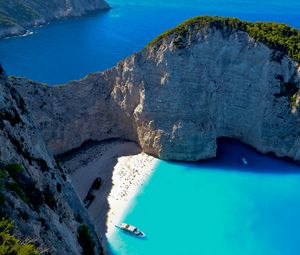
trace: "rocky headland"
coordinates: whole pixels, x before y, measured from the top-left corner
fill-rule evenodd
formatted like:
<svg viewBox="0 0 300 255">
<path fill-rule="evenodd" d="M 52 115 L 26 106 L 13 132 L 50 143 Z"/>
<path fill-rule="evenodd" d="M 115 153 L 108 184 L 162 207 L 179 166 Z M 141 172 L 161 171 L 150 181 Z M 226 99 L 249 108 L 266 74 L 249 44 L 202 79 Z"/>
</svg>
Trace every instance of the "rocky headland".
<svg viewBox="0 0 300 255">
<path fill-rule="evenodd" d="M 216 155 L 216 142 L 218 138 L 225 137 L 234 138 L 252 146 L 263 153 L 272 153 L 280 157 L 288 157 L 296 160 L 300 159 L 298 99 L 298 92 L 300 85 L 300 72 L 297 56 L 267 37 L 257 38 L 242 30 L 243 22 L 235 19 L 201 17 L 185 23 L 159 37 L 142 50 L 117 64 L 117 66 L 104 72 L 91 74 L 83 79 L 59 86 L 47 86 L 19 78 L 11 78 L 12 86 L 20 93 L 33 117 L 34 122 L 42 134 L 48 150 L 54 154 L 60 154 L 77 147 L 88 140 L 99 141 L 106 139 L 119 138 L 135 141 L 147 153 L 163 159 L 172 160 L 197 160 L 211 158 Z M 248 23 L 257 25 L 266 24 L 271 34 L 273 28 L 281 31 L 280 24 L 270 23 Z M 284 38 L 296 37 L 293 33 L 300 33 L 295 29 L 290 28 L 290 34 Z"/>
<path fill-rule="evenodd" d="M 107 71 L 92 74 L 78 81 L 73 81 L 64 85 L 50 86 L 22 78 L 7 77 L 1 69 L 0 118 L 0 160 L 3 167 L 12 162 L 22 163 L 24 179 L 33 181 L 33 190 L 42 196 L 41 201 L 38 205 L 23 202 L 17 194 L 8 190 L 5 204 L 22 236 L 45 236 L 36 244 L 51 247 L 51 254 L 79 254 L 82 250 L 78 241 L 77 229 L 83 224 L 89 227 L 91 237 L 98 240 L 85 209 L 77 194 L 82 198 L 87 189 L 80 191 L 82 187 L 76 187 L 76 193 L 69 177 L 70 173 L 75 184 L 79 177 L 72 170 L 86 168 L 86 172 L 91 167 L 84 165 L 77 168 L 79 162 L 98 160 L 100 156 L 108 160 L 101 171 L 114 171 L 111 162 L 126 152 L 116 155 L 114 159 L 109 159 L 110 151 L 101 149 L 101 155 L 91 151 L 77 161 L 70 158 L 65 161 L 65 167 L 61 167 L 55 156 L 78 150 L 89 141 L 99 143 L 107 141 L 128 141 L 139 146 L 133 148 L 131 153 L 136 154 L 141 151 L 162 159 L 192 161 L 216 157 L 217 139 L 225 137 L 234 138 L 255 148 L 262 153 L 271 153 L 277 156 L 299 161 L 300 157 L 300 119 L 298 111 L 300 82 L 299 53 L 299 31 L 282 24 L 270 23 L 250 23 L 235 19 L 212 17 L 198 17 L 182 24 L 160 36 L 139 52 L 122 61 Z M 28 223 L 17 213 L 26 211 L 29 218 Z M 117 174 L 127 176 L 122 162 Z M 133 165 L 143 161 L 137 157 L 130 160 Z M 99 243 L 95 241 L 95 249 L 100 252 L 101 248 Z M 118 180 L 119 177 L 113 178 L 110 172 L 108 181 Z M 10 177 L 9 181 L 17 181 L 22 186 L 21 180 Z M 146 175 L 132 170 L 132 175 Z M 47 219 L 46 226 L 40 218 Z M 98 223 L 97 234 L 102 223 Z"/>
<path fill-rule="evenodd" d="M 0 0 L 0 38 L 2 38 L 10 36 L 26 34 L 29 29 L 34 26 L 43 25 L 49 22 L 63 18 L 70 17 L 78 17 L 86 14 L 89 12 L 93 11 L 109 9 L 109 5 L 103 0 L 50 0 L 45 1 L 35 0 L 24 1 L 10 0 Z"/>
</svg>

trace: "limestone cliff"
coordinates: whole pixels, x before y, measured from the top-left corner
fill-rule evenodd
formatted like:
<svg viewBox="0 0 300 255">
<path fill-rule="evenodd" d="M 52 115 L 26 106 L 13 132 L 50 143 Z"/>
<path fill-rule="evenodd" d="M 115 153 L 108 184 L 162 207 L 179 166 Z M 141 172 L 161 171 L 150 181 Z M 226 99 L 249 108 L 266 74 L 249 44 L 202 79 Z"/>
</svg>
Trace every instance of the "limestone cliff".
<svg viewBox="0 0 300 255">
<path fill-rule="evenodd" d="M 299 64 L 281 49 L 275 49 L 256 40 L 245 31 L 217 23 L 200 24 L 185 25 L 168 33 L 138 53 L 120 62 L 116 67 L 104 72 L 92 74 L 83 79 L 61 86 L 47 86 L 21 79 L 12 79 L 13 86 L 20 92 L 50 152 L 54 154 L 59 154 L 79 146 L 87 140 L 100 140 L 120 137 L 135 141 L 148 153 L 164 159 L 181 160 L 195 160 L 211 158 L 216 155 L 216 140 L 221 137 L 234 138 L 252 146 L 263 153 L 273 153 L 280 157 L 288 157 L 296 160 L 300 160 L 300 119 L 297 106 L 299 100 L 300 74 Z"/>
<path fill-rule="evenodd" d="M 45 1 L 35 0 L 23 0 L 19 1 L 15 0 L 0 0 L 0 38 L 8 36 L 17 35 L 26 33 L 27 29 L 33 26 L 44 24 L 51 21 L 65 17 L 81 16 L 90 11 L 100 10 L 109 8 L 109 5 L 103 0 L 49 0 Z"/>
<path fill-rule="evenodd" d="M 52 154 L 48 152 L 41 132 L 35 124 L 30 110 L 27 106 L 22 97 L 11 84 L 7 79 L 1 67 L 0 68 L 0 168 L 2 169 L 12 163 L 17 164 L 24 169 L 22 172 L 12 172 L 4 178 L 1 176 L 0 190 L 1 194 L 0 208 L 1 214 L 11 219 L 16 227 L 16 235 L 23 240 L 30 240 L 42 250 L 46 254 L 52 255 L 81 254 L 82 248 L 78 240 L 78 228 L 83 225 L 89 226 L 90 232 L 95 241 L 96 245 L 95 250 L 96 254 L 101 254 L 102 250 L 89 219 L 86 211 L 81 201 L 75 192 L 68 176 L 65 172 L 54 159 Z"/>
<path fill-rule="evenodd" d="M 216 142 L 218 138 L 225 137 L 234 138 L 252 146 L 263 153 L 273 153 L 280 157 L 287 157 L 300 161 L 300 117 L 298 111 L 300 96 L 300 71 L 298 60 L 299 47 L 294 45 L 299 31 L 278 26 L 287 44 L 278 44 L 254 29 L 250 33 L 251 24 L 245 24 L 233 19 L 199 18 L 192 22 L 185 23 L 159 37 L 141 51 L 118 63 L 116 67 L 106 71 L 92 74 L 81 80 L 58 86 L 50 86 L 38 83 L 22 78 L 7 78 L 0 67 L 0 169 L 11 163 L 19 163 L 25 170 L 18 176 L 8 176 L 5 180 L 5 199 L 4 203 L 5 211 L 16 223 L 18 237 L 32 237 L 38 246 L 49 249 L 48 254 L 81 254 L 82 248 L 79 244 L 77 230 L 83 224 L 88 225 L 96 244 L 96 254 L 101 254 L 101 246 L 97 241 L 85 209 L 74 191 L 67 174 L 52 157 L 77 147 L 89 140 L 99 141 L 114 138 L 122 138 L 137 142 L 145 152 L 164 159 L 183 160 L 195 160 L 211 158 L 216 155 Z M 276 35 L 274 40 L 281 39 Z"/>
</svg>

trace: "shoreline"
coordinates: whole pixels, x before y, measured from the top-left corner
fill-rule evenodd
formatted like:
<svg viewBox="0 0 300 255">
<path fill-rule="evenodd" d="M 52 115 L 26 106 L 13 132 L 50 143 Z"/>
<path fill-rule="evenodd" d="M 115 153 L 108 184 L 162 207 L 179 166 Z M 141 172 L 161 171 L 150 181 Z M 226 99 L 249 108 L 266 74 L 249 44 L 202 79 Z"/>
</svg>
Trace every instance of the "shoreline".
<svg viewBox="0 0 300 255">
<path fill-rule="evenodd" d="M 142 153 L 137 155 L 124 157 L 120 157 L 114 169 L 113 180 L 113 187 L 108 197 L 109 204 L 111 209 L 108 213 L 107 223 L 108 229 L 106 234 L 107 238 L 110 238 L 116 230 L 115 224 L 121 223 L 121 221 L 130 208 L 132 204 L 133 200 L 150 178 L 154 172 L 159 159 L 157 159 L 144 153 Z"/>
<path fill-rule="evenodd" d="M 112 6 L 108 6 L 108 7 L 95 10 L 87 10 L 84 14 L 78 15 L 63 16 L 56 18 L 44 19 L 37 21 L 32 21 L 32 24 L 23 26 L 20 24 L 16 24 L 15 26 L 11 26 L 7 28 L 3 29 L 0 30 L 0 41 L 3 40 L 7 40 L 22 37 L 26 37 L 30 35 L 35 34 L 35 30 L 49 25 L 53 23 L 65 20 L 80 18 L 88 17 L 90 15 L 96 14 L 102 12 L 108 11 L 114 8 L 110 7 Z"/>
<path fill-rule="evenodd" d="M 116 229 L 114 225 L 122 222 L 120 222 L 130 207 L 132 201 L 153 173 L 158 162 L 158 159 L 144 153 L 141 150 L 135 143 L 123 141 L 111 141 L 102 143 L 95 144 L 76 152 L 72 153 L 72 156 L 68 156 L 62 159 L 62 164 L 69 172 L 71 180 L 76 192 L 83 201 L 95 178 L 101 177 L 102 181 L 100 189 L 95 191 L 95 198 L 88 210 L 89 215 L 91 220 L 94 225 L 97 234 L 102 242 L 106 242 L 112 235 Z"/>
</svg>

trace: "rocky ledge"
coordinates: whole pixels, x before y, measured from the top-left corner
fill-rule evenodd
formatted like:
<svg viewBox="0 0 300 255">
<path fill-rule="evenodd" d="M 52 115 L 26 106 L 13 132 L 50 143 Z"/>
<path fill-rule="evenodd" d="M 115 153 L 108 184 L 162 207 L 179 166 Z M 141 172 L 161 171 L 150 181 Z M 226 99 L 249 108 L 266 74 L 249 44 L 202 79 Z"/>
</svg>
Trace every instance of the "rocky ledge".
<svg viewBox="0 0 300 255">
<path fill-rule="evenodd" d="M 17 0 L 0 0 L 0 38 L 17 35 L 26 34 L 28 29 L 34 26 L 47 24 L 47 22 L 67 17 L 81 16 L 91 11 L 109 9 L 109 5 L 103 0 L 49 0 L 45 1 L 35 0 Z"/>
<path fill-rule="evenodd" d="M 218 138 L 225 137 L 234 138 L 252 146 L 263 153 L 272 153 L 280 157 L 286 157 L 296 160 L 300 160 L 300 132 L 298 107 L 300 80 L 300 71 L 297 58 L 289 50 L 288 43 L 281 42 L 282 38 L 288 39 L 289 43 L 297 42 L 299 31 L 284 25 L 273 23 L 247 23 L 240 20 L 214 17 L 199 17 L 187 22 L 159 37 L 138 53 L 122 61 L 115 67 L 107 71 L 92 74 L 81 80 L 58 86 L 49 86 L 18 78 L 12 78 L 11 82 L 22 96 L 50 152 L 54 154 L 59 154 L 80 146 L 84 142 L 90 140 L 99 141 L 112 138 L 122 138 L 137 142 L 146 153 L 168 160 L 184 160 L 191 161 L 210 158 L 216 156 L 216 142 Z M 255 26 L 260 26 L 265 36 L 250 35 L 250 28 L 255 30 Z M 297 43 L 293 52 L 300 53 Z"/>
</svg>

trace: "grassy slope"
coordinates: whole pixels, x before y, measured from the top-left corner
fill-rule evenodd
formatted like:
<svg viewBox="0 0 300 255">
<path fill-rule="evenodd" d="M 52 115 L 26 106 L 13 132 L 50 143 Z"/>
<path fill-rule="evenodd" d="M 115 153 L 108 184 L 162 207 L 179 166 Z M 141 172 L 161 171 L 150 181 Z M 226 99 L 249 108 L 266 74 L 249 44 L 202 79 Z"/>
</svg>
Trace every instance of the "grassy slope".
<svg viewBox="0 0 300 255">
<path fill-rule="evenodd" d="M 209 16 L 200 16 L 188 20 L 179 25 L 173 29 L 167 31 L 160 35 L 147 45 L 150 46 L 156 44 L 160 42 L 165 38 L 170 35 L 174 35 L 178 37 L 184 37 L 193 29 L 200 29 L 204 27 L 211 28 L 213 27 L 219 29 L 232 29 L 244 31 L 248 33 L 251 37 L 260 42 L 263 43 L 272 49 L 281 51 L 287 54 L 292 58 L 298 62 L 300 62 L 300 31 L 285 24 L 281 24 L 273 22 L 250 22 L 242 21 L 236 18 L 211 17 Z"/>
</svg>

